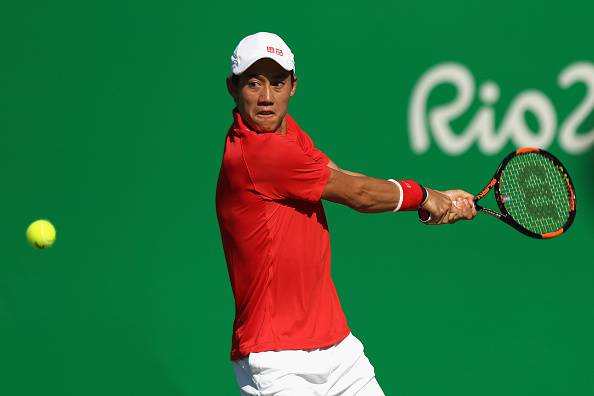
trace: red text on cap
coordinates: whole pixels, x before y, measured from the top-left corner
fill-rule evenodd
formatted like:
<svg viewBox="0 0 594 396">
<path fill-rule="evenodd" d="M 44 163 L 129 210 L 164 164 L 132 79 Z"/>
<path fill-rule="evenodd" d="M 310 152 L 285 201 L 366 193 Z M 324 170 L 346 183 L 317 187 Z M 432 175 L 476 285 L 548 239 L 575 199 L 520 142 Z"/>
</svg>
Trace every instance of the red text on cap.
<svg viewBox="0 0 594 396">
<path fill-rule="evenodd" d="M 267 52 L 275 54 L 281 56 L 283 56 L 283 53 L 281 49 L 279 49 L 269 46 L 267 46 Z"/>
</svg>

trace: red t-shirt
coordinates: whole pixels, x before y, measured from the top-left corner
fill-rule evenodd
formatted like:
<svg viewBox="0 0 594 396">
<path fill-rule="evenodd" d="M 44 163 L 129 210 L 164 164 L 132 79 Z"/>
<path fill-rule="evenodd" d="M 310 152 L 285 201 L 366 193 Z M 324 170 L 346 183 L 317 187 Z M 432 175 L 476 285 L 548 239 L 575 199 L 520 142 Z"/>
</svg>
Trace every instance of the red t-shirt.
<svg viewBox="0 0 594 396">
<path fill-rule="evenodd" d="M 314 349 L 334 345 L 346 337 L 349 331 L 330 273 L 330 240 L 324 209 L 320 200 L 331 171 L 327 166 L 329 159 L 315 147 L 309 137 L 290 116 L 286 117 L 287 134 L 260 133 L 250 130 L 242 120 L 238 112 L 233 111 L 234 122 L 228 133 L 217 187 L 216 208 L 228 270 L 235 301 L 235 317 L 232 341 L 231 360 L 241 359 L 251 352 L 275 350 Z"/>
</svg>

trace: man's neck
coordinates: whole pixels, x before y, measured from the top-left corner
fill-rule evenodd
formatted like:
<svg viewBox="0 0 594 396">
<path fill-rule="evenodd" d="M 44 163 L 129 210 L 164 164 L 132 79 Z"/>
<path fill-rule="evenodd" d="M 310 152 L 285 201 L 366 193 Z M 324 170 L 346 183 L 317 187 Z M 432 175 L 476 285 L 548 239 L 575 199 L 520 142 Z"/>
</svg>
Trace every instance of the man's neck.
<svg viewBox="0 0 594 396">
<path fill-rule="evenodd" d="M 286 126 L 286 116 L 285 116 L 282 121 L 281 124 L 278 129 L 278 130 L 274 132 L 282 135 L 286 134 L 287 131 Z"/>
</svg>

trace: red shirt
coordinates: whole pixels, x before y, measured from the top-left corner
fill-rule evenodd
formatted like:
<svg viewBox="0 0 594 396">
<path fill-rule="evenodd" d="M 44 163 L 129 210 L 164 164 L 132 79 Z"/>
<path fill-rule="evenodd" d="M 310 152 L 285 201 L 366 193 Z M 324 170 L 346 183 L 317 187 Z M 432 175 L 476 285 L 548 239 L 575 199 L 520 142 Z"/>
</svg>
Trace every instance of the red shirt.
<svg viewBox="0 0 594 396">
<path fill-rule="evenodd" d="M 228 133 L 217 187 L 216 208 L 228 270 L 235 301 L 235 317 L 232 340 L 231 360 L 241 359 L 251 352 L 275 350 L 314 349 L 334 345 L 346 337 L 349 331 L 330 273 L 330 239 L 324 210 L 320 199 L 331 172 L 327 166 L 329 159 L 315 147 L 309 137 L 290 116 L 286 117 L 287 134 L 269 133 L 258 133 L 248 128 L 237 111 L 233 111 L 234 122 Z"/>
</svg>

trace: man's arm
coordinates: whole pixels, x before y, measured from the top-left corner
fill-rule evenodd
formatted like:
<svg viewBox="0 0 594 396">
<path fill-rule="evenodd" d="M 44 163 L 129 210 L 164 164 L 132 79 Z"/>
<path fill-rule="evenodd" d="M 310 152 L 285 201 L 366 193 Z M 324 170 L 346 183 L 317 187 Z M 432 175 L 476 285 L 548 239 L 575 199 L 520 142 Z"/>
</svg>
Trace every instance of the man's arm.
<svg viewBox="0 0 594 396">
<path fill-rule="evenodd" d="M 330 168 L 337 171 L 340 171 L 348 175 L 355 176 L 365 176 L 364 174 L 353 172 L 352 172 L 339 168 L 331 159 L 327 165 Z"/>
<path fill-rule="evenodd" d="M 331 160 L 328 165 L 331 169 L 331 174 L 322 194 L 323 199 L 344 205 L 363 213 L 377 213 L 393 211 L 400 199 L 400 189 L 392 182 L 359 174 L 355 176 L 346 173 L 338 168 Z M 421 206 L 431 214 L 431 224 L 443 224 L 452 223 L 462 219 L 471 219 L 476 215 L 476 211 L 472 203 L 473 199 L 472 195 L 461 190 L 451 190 L 443 192 L 427 188 L 428 197 Z"/>
</svg>

